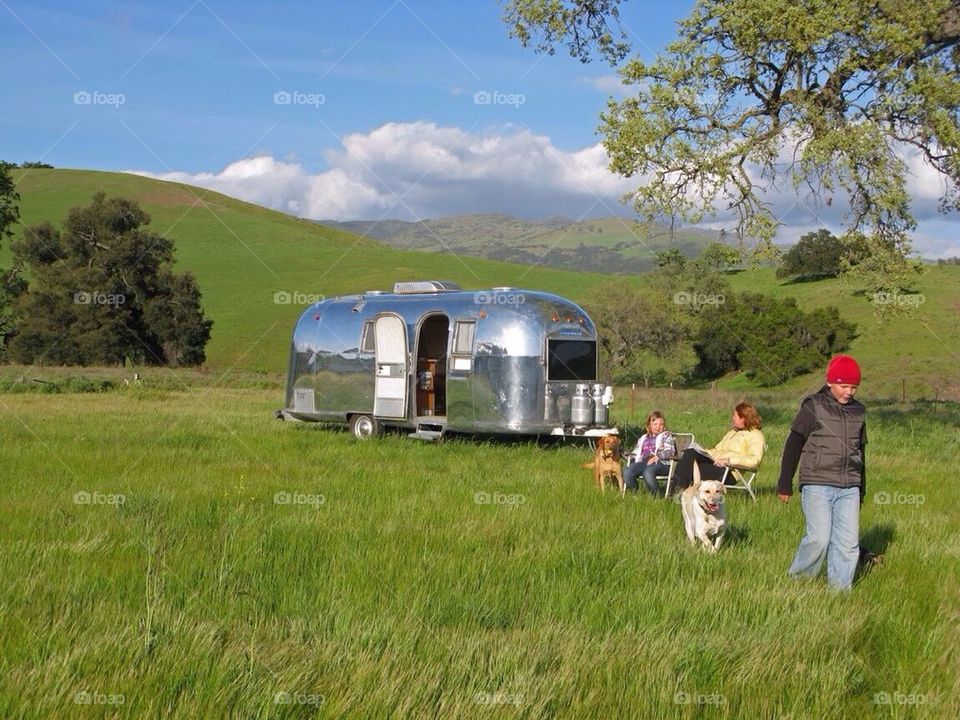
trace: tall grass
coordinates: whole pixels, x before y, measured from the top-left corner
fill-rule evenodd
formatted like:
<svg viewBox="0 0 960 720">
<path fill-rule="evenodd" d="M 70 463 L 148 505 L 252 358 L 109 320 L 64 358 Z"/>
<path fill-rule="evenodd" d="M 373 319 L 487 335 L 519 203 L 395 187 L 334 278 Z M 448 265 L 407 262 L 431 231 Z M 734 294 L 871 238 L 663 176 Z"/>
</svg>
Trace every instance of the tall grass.
<svg viewBox="0 0 960 720">
<path fill-rule="evenodd" d="M 873 550 L 886 552 L 886 565 L 861 577 L 850 594 L 832 594 L 823 581 L 793 582 L 784 575 L 803 528 L 798 501 L 781 506 L 772 495 L 782 442 L 797 399 L 759 399 L 770 448 L 760 475 L 758 503 L 738 495 L 727 500 L 732 534 L 720 553 L 712 557 L 687 547 L 677 504 L 643 495 L 622 499 L 593 489 L 584 446 L 460 438 L 432 446 L 391 434 L 362 445 L 340 431 L 276 422 L 269 412 L 281 403 L 276 389 L 191 387 L 186 391 L 0 396 L 3 523 L 0 544 L 0 717 L 642 717 L 956 717 L 960 607 L 958 505 L 951 472 L 958 464 L 956 408 L 870 406 L 870 486 L 860 525 Z M 718 440 L 727 424 L 732 397 L 706 393 L 666 393 L 643 401 L 664 410 L 672 429 L 694 431 L 705 445 Z"/>
</svg>

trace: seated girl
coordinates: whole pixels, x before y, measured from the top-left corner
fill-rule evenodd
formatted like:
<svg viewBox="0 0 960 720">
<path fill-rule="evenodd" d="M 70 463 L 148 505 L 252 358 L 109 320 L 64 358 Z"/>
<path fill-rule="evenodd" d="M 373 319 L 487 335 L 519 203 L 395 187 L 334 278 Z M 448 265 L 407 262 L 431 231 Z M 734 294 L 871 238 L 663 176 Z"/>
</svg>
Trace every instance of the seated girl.
<svg viewBox="0 0 960 720">
<path fill-rule="evenodd" d="M 624 470 L 623 475 L 626 487 L 632 492 L 638 491 L 637 475 L 642 475 L 646 488 L 654 495 L 659 494 L 656 476 L 668 474 L 670 461 L 675 455 L 675 445 L 673 435 L 665 430 L 665 417 L 658 411 L 653 411 L 646 420 L 646 433 L 639 438 L 632 454 L 634 459 Z"/>
</svg>

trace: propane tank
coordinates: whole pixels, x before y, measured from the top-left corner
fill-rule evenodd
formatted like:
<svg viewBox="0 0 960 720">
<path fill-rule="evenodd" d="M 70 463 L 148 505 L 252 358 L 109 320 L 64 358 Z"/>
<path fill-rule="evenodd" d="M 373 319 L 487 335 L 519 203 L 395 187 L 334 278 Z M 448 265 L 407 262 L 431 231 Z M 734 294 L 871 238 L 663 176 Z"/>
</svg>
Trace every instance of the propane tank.
<svg viewBox="0 0 960 720">
<path fill-rule="evenodd" d="M 576 388 L 571 404 L 571 423 L 576 426 L 584 426 L 592 424 L 594 416 L 593 399 L 590 394 L 589 386 L 585 384 L 578 384 Z"/>
<path fill-rule="evenodd" d="M 603 427 L 607 426 L 607 408 L 603 401 L 603 396 L 605 389 L 604 384 L 594 384 L 592 387 L 592 399 L 594 407 L 594 424 Z"/>
</svg>

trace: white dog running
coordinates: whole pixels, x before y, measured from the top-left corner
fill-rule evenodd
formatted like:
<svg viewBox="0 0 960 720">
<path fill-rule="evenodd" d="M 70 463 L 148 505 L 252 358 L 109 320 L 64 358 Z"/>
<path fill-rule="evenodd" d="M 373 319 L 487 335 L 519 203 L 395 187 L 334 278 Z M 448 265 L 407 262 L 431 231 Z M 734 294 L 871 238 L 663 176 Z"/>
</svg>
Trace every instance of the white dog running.
<svg viewBox="0 0 960 720">
<path fill-rule="evenodd" d="M 710 552 L 716 552 L 722 543 L 726 526 L 726 518 L 724 506 L 725 487 L 722 482 L 712 480 L 700 481 L 699 474 L 695 469 L 694 484 L 683 491 L 681 498 L 681 506 L 686 534 L 691 544 L 696 545 L 698 540 L 702 543 L 704 548 Z"/>
</svg>

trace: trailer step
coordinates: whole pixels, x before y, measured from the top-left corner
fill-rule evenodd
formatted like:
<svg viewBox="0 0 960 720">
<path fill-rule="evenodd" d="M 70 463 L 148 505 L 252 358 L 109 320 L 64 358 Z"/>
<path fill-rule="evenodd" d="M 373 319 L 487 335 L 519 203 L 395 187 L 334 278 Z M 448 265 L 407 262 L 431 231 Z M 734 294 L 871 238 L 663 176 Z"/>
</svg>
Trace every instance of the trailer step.
<svg viewBox="0 0 960 720">
<path fill-rule="evenodd" d="M 444 434 L 442 430 L 429 430 L 421 428 L 418 428 L 416 432 L 409 433 L 407 437 L 423 440 L 434 441 L 440 440 Z"/>
</svg>

